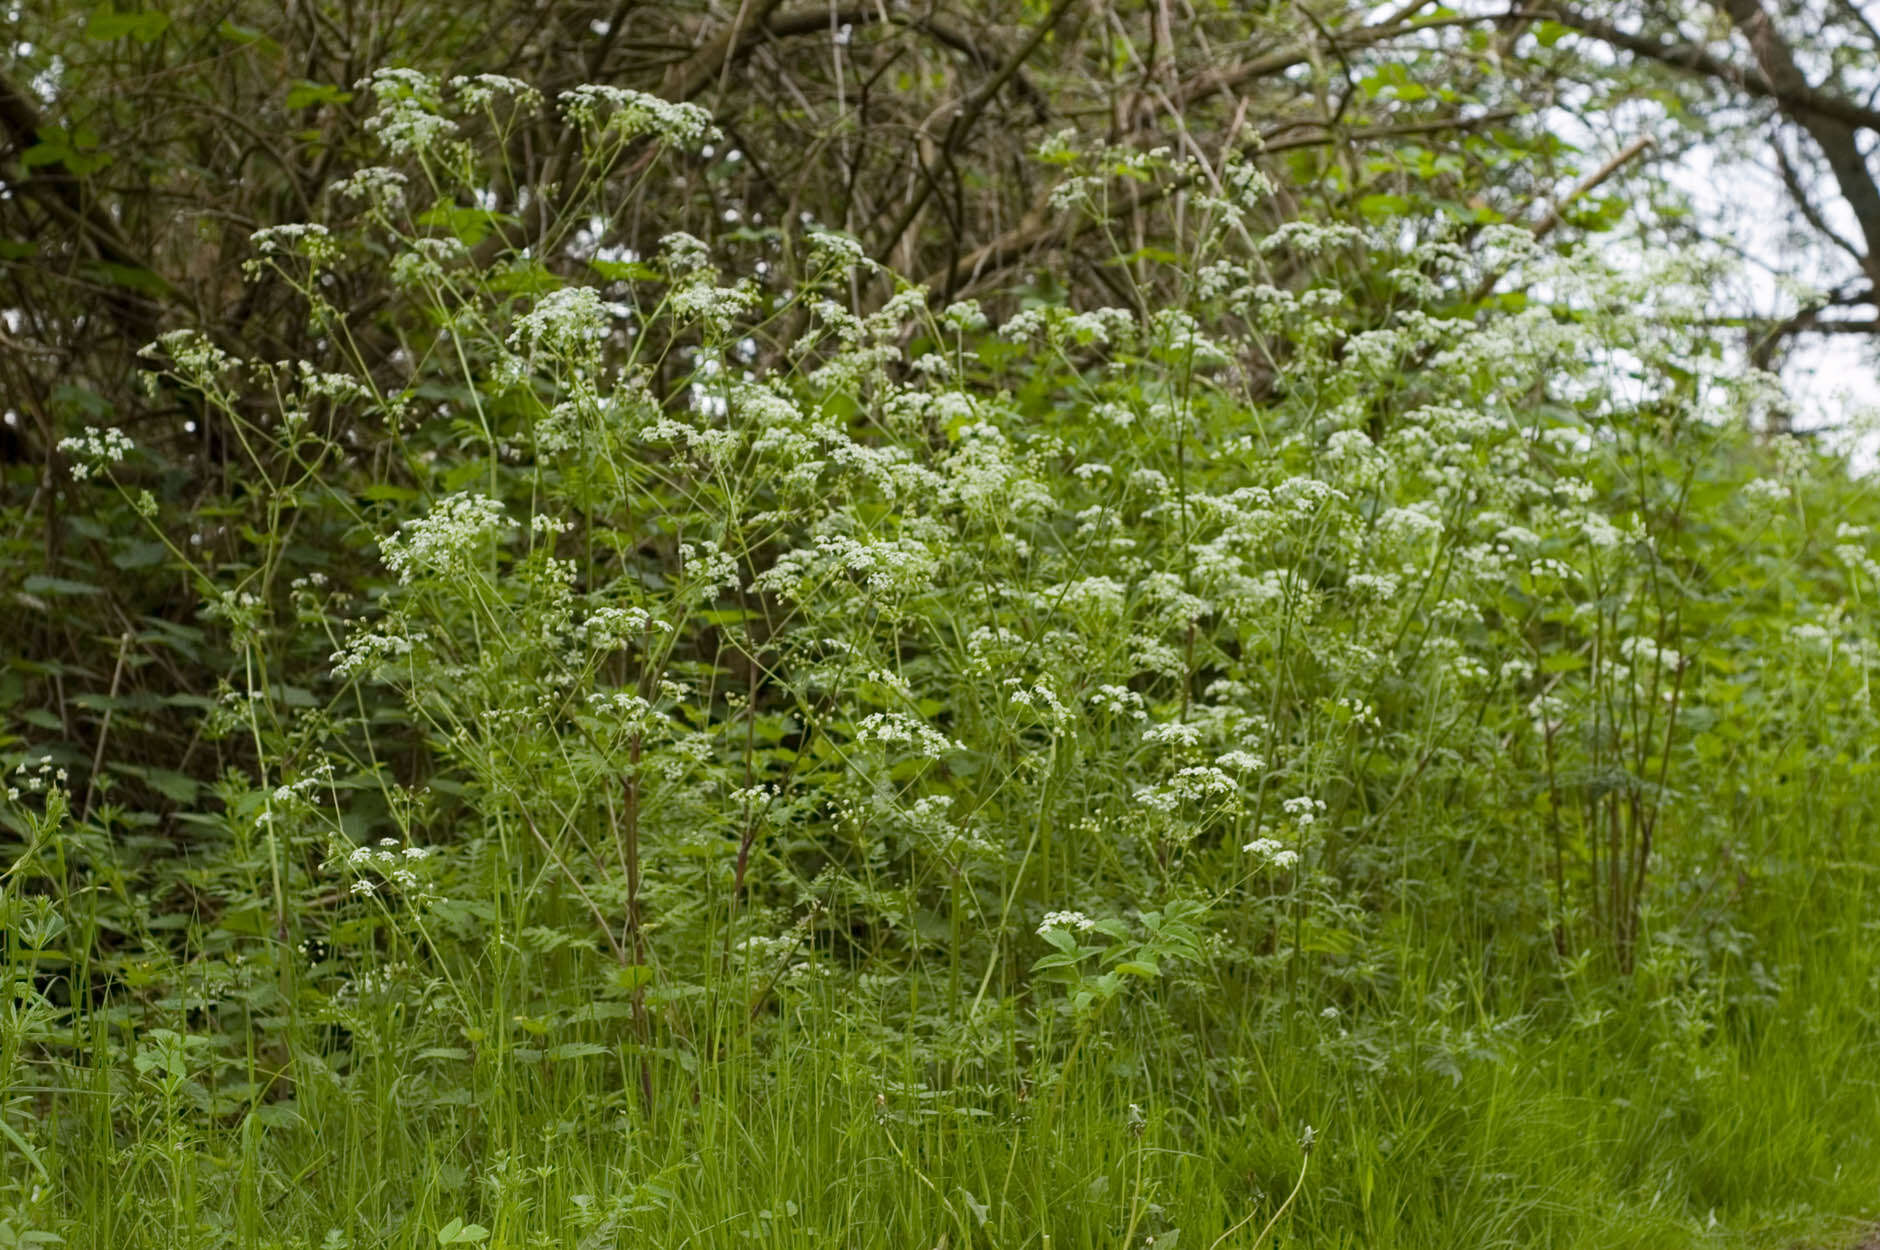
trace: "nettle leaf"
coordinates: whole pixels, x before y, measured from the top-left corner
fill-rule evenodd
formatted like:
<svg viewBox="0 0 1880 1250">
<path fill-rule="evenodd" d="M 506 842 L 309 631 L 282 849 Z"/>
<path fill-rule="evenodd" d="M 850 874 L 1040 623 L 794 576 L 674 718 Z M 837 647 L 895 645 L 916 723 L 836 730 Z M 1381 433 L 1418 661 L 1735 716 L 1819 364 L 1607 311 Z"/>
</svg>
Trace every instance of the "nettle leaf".
<svg viewBox="0 0 1880 1250">
<path fill-rule="evenodd" d="M 30 169 L 62 163 L 70 150 L 63 140 L 42 140 L 42 141 L 27 147 L 20 153 L 20 161 L 23 166 Z"/>
<path fill-rule="evenodd" d="M 145 268 L 112 262 L 92 261 L 84 266 L 92 275 L 112 284 L 139 291 L 151 295 L 162 295 L 170 291 L 170 284 L 159 275 Z M 68 168 L 73 168 L 68 161 Z"/>
<path fill-rule="evenodd" d="M 610 972 L 608 978 L 610 986 L 619 991 L 631 993 L 651 983 L 654 978 L 653 969 L 641 963 L 614 967 Z"/>
<path fill-rule="evenodd" d="M 1054 953 L 1040 957 L 1032 966 L 1032 971 L 1037 972 L 1072 966 L 1080 962 L 1084 956 L 1080 951 L 1071 953 Z"/>
<path fill-rule="evenodd" d="M 1062 952 L 1071 953 L 1076 952 L 1079 948 L 1075 939 L 1066 928 L 1054 925 L 1042 930 L 1041 936 L 1047 943 Z"/>
<path fill-rule="evenodd" d="M 180 804 L 192 803 L 199 797 L 202 787 L 196 780 L 174 770 L 154 766 L 132 765 L 119 765 L 118 770 L 130 776 L 136 777 L 165 798 Z"/>
<path fill-rule="evenodd" d="M 503 269 L 489 275 L 486 279 L 491 289 L 502 293 L 538 296 L 559 289 L 564 285 L 563 281 L 537 261 L 515 262 Z M 486 233 L 491 224 L 516 224 L 518 220 L 509 214 L 485 213 L 482 227 Z"/>
<path fill-rule="evenodd" d="M 161 12 L 149 11 L 125 13 L 100 10 L 92 14 L 86 25 L 85 36 L 89 40 L 104 42 L 128 38 L 144 45 L 153 42 L 167 30 L 171 22 L 170 16 Z"/>
<path fill-rule="evenodd" d="M 343 104 L 353 99 L 353 93 L 342 89 L 336 85 L 302 79 L 296 81 L 287 94 L 285 104 L 288 109 L 300 109 L 321 104 Z"/>
</svg>

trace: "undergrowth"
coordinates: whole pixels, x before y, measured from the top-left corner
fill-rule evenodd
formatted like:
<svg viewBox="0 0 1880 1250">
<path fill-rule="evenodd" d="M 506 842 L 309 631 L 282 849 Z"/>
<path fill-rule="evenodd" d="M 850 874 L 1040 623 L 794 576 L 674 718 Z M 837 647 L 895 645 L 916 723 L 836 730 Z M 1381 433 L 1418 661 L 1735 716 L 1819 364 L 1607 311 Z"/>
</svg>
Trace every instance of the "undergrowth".
<svg viewBox="0 0 1880 1250">
<path fill-rule="evenodd" d="M 1385 1247 L 1778 1245 L 1872 1211 L 1880 1166 L 1873 826 L 1874 498 L 1830 453 L 1754 434 L 1768 384 L 1727 364 L 1694 315 L 1705 275 L 1674 256 L 1628 271 L 1511 228 L 1263 226 L 1270 190 L 1252 170 L 1173 167 L 1167 155 L 1052 150 L 1062 212 L 1103 224 L 1120 180 L 1187 179 L 1193 246 L 1181 257 L 1115 252 L 1116 308 L 1066 308 L 1044 280 L 1002 317 L 910 287 L 833 231 L 769 231 L 763 272 L 730 277 L 687 235 L 645 258 L 604 247 L 603 173 L 718 140 L 702 112 L 600 87 L 560 100 L 588 169 L 528 250 L 488 196 L 525 86 L 383 73 L 374 82 L 385 162 L 332 189 L 320 220 L 260 231 L 253 263 L 290 278 L 331 350 L 327 361 L 237 361 L 185 327 L 148 349 L 149 418 L 70 438 L 69 551 L 13 595 L 47 613 L 114 578 L 186 581 L 200 616 L 129 621 L 99 639 L 99 667 L 218 671 L 217 697 L 174 692 L 196 727 L 168 752 L 115 751 L 151 702 L 57 707 L 56 673 L 12 667 L 0 1048 L 0 1246 L 598 1246 Z M 206 502 L 165 451 L 208 430 L 227 447 L 228 479 Z M 396 304 L 355 309 L 344 296 L 362 271 L 394 275 Z M 73 715 L 104 721 L 91 757 L 61 733 Z M 397 376 L 363 364 L 390 337 Z"/>
</svg>

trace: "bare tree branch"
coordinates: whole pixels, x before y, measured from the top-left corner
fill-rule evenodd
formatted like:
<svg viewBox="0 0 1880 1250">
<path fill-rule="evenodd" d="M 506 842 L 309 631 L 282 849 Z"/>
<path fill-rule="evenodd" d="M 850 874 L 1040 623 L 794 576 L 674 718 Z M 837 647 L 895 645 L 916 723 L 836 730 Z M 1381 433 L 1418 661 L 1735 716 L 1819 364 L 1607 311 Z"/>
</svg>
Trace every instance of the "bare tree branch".
<svg viewBox="0 0 1880 1250">
<path fill-rule="evenodd" d="M 1758 64 L 1782 102 L 1783 111 L 1810 135 L 1822 152 L 1842 194 L 1860 226 L 1867 253 L 1860 263 L 1868 276 L 1880 284 L 1880 192 L 1860 150 L 1853 124 L 1791 102 L 1811 91 L 1786 42 L 1776 30 L 1760 0 L 1714 0 L 1746 37 Z"/>
<path fill-rule="evenodd" d="M 1550 20 L 1638 56 L 1700 76 L 1715 78 L 1752 96 L 1773 100 L 1789 109 L 1812 114 L 1863 129 L 1880 131 L 1880 111 L 1812 88 L 1800 77 L 1777 82 L 1767 72 L 1734 64 L 1692 44 L 1670 44 L 1646 35 L 1634 33 L 1566 6 L 1522 10 L 1518 15 Z"/>
<path fill-rule="evenodd" d="M 1077 0 L 1055 0 L 1051 9 L 1033 30 L 1030 36 L 1007 60 L 997 73 L 974 90 L 957 106 L 940 146 L 942 160 L 948 159 L 977 121 L 983 109 L 1017 73 L 1064 16 L 1075 4 Z M 932 192 L 934 182 L 928 179 L 923 181 L 905 205 L 877 253 L 882 259 L 892 254 L 906 230 L 913 224 Z"/>
</svg>

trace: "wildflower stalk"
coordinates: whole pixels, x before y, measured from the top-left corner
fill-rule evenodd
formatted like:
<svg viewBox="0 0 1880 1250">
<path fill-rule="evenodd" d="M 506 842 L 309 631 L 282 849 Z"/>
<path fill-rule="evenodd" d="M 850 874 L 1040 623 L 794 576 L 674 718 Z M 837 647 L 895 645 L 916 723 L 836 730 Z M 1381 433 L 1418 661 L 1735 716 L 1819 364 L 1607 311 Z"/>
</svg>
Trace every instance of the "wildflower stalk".
<svg viewBox="0 0 1880 1250">
<path fill-rule="evenodd" d="M 1313 1130 L 1308 1126 L 1302 1140 L 1302 1159 L 1300 1171 L 1291 1191 L 1265 1224 L 1248 1250 L 1258 1250 L 1266 1238 L 1300 1193 L 1309 1167 L 1314 1138 Z M 1250 1212 L 1238 1222 L 1220 1235 L 1211 1245 L 1209 1250 L 1216 1250 L 1257 1215 L 1256 1210 Z"/>
</svg>

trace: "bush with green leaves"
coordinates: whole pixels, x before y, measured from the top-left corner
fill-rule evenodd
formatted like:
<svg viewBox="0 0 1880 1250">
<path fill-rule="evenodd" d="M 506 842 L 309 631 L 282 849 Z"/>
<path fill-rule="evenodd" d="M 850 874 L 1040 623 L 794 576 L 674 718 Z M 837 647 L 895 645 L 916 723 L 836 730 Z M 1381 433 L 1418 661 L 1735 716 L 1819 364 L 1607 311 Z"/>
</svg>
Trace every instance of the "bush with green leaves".
<svg viewBox="0 0 1880 1250">
<path fill-rule="evenodd" d="M 374 79 L 385 162 L 334 188 L 320 220 L 258 232 L 253 261 L 297 290 L 331 360 L 237 361 L 185 328 L 150 347 L 150 390 L 227 440 L 235 489 L 212 510 L 167 495 L 162 450 L 98 429 L 64 448 L 102 515 L 136 520 L 196 588 L 228 681 L 200 724 L 229 767 L 166 839 L 126 821 L 103 757 L 78 798 L 56 760 L 22 743 L 5 819 L 20 840 L 4 880 L 10 1004 L 0 1039 L 20 1210 L 128 1244 L 904 1244 L 1190 1244 L 1275 1213 L 1311 1121 L 1331 1154 L 1294 1215 L 1332 1238 L 1409 1245 L 1476 1232 L 1551 1244 L 1611 1234 L 1611 1216 L 1553 1209 L 1592 1175 L 1640 1221 L 1655 1128 L 1561 1092 L 1654 1090 L 1690 1140 L 1732 1124 L 1744 1068 L 1822 963 L 1790 911 L 1804 899 L 1843 919 L 1872 911 L 1796 863 L 1809 828 L 1856 861 L 1873 738 L 1870 504 L 1831 457 L 1750 433 L 1767 387 L 1724 362 L 1696 318 L 1703 275 L 1669 258 L 1630 270 L 1508 228 L 1245 224 L 1269 189 L 1250 169 L 1175 166 L 1165 154 L 1049 152 L 1067 178 L 1057 207 L 1104 224 L 1117 177 L 1188 180 L 1189 255 L 1117 255 L 1114 308 L 1069 308 L 1039 291 L 996 327 L 976 303 L 939 307 L 835 231 L 773 232 L 762 272 L 728 276 L 685 234 L 645 258 L 607 249 L 602 172 L 717 137 L 702 111 L 595 87 L 558 100 L 588 172 L 543 250 L 515 253 L 487 199 L 514 111 L 545 107 L 520 83 Z M 1765 1203 L 1726 1133 L 1677 1178 L 1657 1231 L 1694 1227 L 1709 1192 Z M 1488 1196 L 1509 1113 L 1522 1148 L 1544 1156 L 1551 1126 L 1614 1134 L 1511 1195 Z M 1825 1004 L 1849 1053 L 1871 1052 L 1874 1025 L 1844 992 Z M 398 302 L 356 309 L 335 298 L 361 270 L 390 270 Z M 108 1198 L 112 1174 L 177 1196 L 161 1217 Z M 363 368 L 356 343 L 395 336 L 397 375 Z"/>
</svg>

